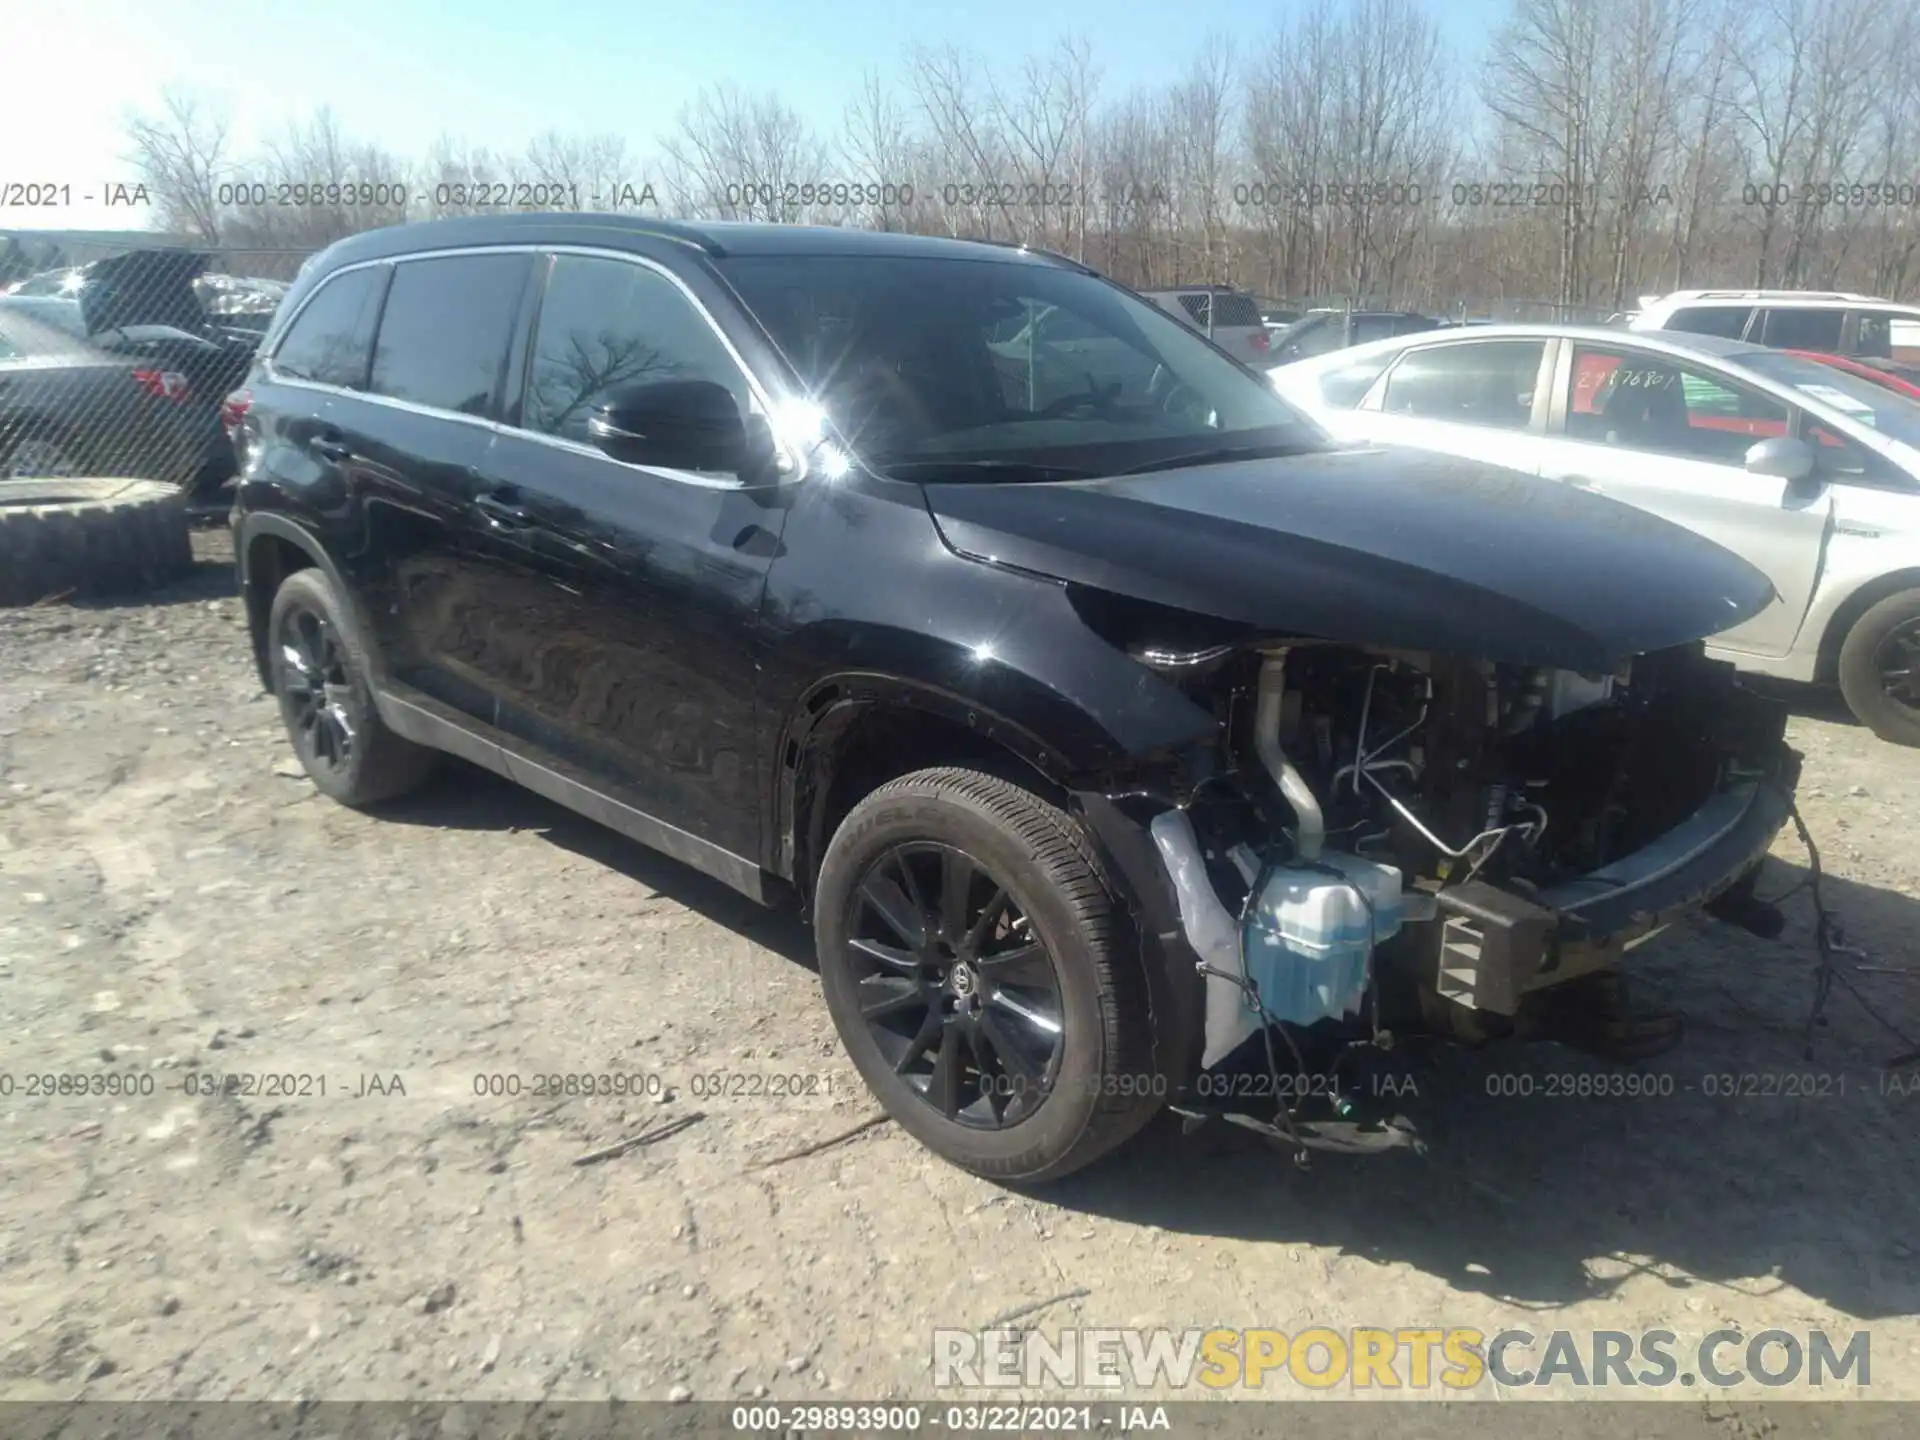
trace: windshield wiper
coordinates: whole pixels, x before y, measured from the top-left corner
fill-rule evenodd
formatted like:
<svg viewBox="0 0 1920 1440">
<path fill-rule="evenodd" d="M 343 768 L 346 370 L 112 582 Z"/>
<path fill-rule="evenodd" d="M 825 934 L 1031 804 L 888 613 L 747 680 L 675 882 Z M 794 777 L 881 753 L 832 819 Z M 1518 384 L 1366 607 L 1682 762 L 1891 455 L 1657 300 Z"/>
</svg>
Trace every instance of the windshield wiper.
<svg viewBox="0 0 1920 1440">
<path fill-rule="evenodd" d="M 1297 454 L 1309 453 L 1317 447 L 1296 442 L 1273 442 L 1261 445 L 1223 446 L 1178 454 L 1127 468 L 1114 473 L 1118 475 L 1133 475 L 1155 471 L 1251 459 L 1276 458 Z"/>
<path fill-rule="evenodd" d="M 884 463 L 876 467 L 883 473 L 894 478 L 926 481 L 931 483 L 980 481 L 1008 483 L 1066 481 L 1095 478 L 1101 473 L 1073 467 L 1024 461 L 989 459 L 961 459 L 933 460 L 929 459 Z"/>
</svg>

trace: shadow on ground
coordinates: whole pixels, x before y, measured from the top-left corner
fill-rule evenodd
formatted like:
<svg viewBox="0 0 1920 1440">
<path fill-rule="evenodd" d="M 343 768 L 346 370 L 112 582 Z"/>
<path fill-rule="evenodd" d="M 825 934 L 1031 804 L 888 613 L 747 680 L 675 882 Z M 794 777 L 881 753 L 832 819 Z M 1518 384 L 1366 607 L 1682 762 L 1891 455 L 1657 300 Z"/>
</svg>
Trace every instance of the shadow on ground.
<svg viewBox="0 0 1920 1440">
<path fill-rule="evenodd" d="M 526 831 L 540 834 L 548 842 L 619 873 L 728 930 L 809 970 L 816 968 L 811 930 L 795 913 L 757 903 L 704 874 L 489 772 L 449 756 L 443 761 L 447 772 L 424 790 L 381 809 L 383 820 L 441 828 Z"/>
<path fill-rule="evenodd" d="M 1402 1263 L 1513 1305 L 1559 1306 L 1605 1295 L 1633 1274 L 1654 1271 L 1674 1290 L 1675 1315 L 1695 1296 L 1709 1319 L 1720 1287 L 1756 1293 L 1791 1285 L 1848 1314 L 1865 1318 L 1920 1312 L 1920 1268 L 1913 1229 L 1920 1178 L 1913 1119 L 1920 1111 L 1920 1071 L 1887 1075 L 1875 1067 L 1905 1047 L 1836 986 L 1812 1061 L 1801 1053 L 1813 978 L 1812 929 L 1801 867 L 1771 860 L 1761 890 L 1770 896 L 1791 890 L 1788 933 L 1771 942 L 1707 922 L 1673 931 L 1640 954 L 1641 992 L 1688 1015 L 1690 1032 L 1680 1049 L 1638 1070 L 1615 1069 L 1551 1044 L 1510 1044 L 1473 1052 L 1443 1046 L 1419 1052 L 1408 1072 L 1416 1089 L 1401 1100 L 1427 1149 L 1368 1157 L 1317 1154 L 1307 1172 L 1255 1136 L 1217 1123 L 1190 1135 L 1166 1117 L 1113 1159 L 1045 1190 L 1047 1201 L 1167 1230 L 1261 1243 L 1319 1245 L 1380 1263 Z M 403 824 L 534 831 L 811 970 L 815 965 L 809 929 L 792 913 L 763 908 L 690 869 L 480 770 L 458 765 L 456 774 L 385 813 Z M 1822 894 L 1875 964 L 1899 965 L 1920 946 L 1920 904 L 1897 893 L 1826 876 Z M 1920 989 L 1905 975 L 1852 976 L 1874 1008 L 1910 1035 L 1920 1031 Z M 1635 1077 L 1639 1096 L 1569 1094 L 1580 1074 Z"/>
</svg>

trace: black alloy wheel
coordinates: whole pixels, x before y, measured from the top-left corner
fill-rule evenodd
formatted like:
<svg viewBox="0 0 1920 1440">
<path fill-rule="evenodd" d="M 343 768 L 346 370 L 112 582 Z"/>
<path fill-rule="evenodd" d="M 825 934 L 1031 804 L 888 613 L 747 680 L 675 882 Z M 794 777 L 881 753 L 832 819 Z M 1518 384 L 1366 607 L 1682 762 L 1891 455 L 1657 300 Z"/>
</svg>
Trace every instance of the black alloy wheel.
<svg viewBox="0 0 1920 1440">
<path fill-rule="evenodd" d="M 376 706 L 367 654 L 344 617 L 351 613 L 333 582 L 316 566 L 289 574 L 276 591 L 266 624 L 266 658 L 284 724 L 302 767 L 319 790 L 340 803 L 363 808 L 398 797 L 425 782 L 435 770 L 437 753 L 388 730 Z"/>
<path fill-rule="evenodd" d="M 951 845 L 929 841 L 893 845 L 871 866 L 848 897 L 845 930 L 853 957 L 855 992 L 863 1022 L 881 1054 L 920 1099 L 950 1121 L 987 1130 L 1013 1126 L 1031 1117 L 1045 1101 L 1058 1072 L 1064 1032 L 1064 1009 L 1056 963 L 1005 886 L 978 859 Z"/>
<path fill-rule="evenodd" d="M 338 773 L 352 763 L 357 736 L 356 695 L 345 651 L 329 619 L 316 609 L 298 605 L 284 613 L 277 659 L 279 687 L 286 709 L 286 718 L 299 758 L 310 771 L 319 766 Z"/>
<path fill-rule="evenodd" d="M 1873 663 L 1879 677 L 1882 694 L 1893 703 L 1920 716 L 1920 619 L 1915 619 L 1898 626 L 1886 634 L 1875 648 Z"/>
</svg>

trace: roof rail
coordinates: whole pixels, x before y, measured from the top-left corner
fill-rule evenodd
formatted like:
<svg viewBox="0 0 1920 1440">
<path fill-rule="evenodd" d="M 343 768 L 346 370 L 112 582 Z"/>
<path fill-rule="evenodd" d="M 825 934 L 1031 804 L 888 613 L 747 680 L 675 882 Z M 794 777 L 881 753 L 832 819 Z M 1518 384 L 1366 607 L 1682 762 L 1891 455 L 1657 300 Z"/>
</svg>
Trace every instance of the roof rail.
<svg viewBox="0 0 1920 1440">
<path fill-rule="evenodd" d="M 1703 300 L 1812 300 L 1869 303 L 1893 303 L 1881 297 L 1852 292 L 1799 289 L 1680 289 L 1662 296 L 1641 296 L 1643 304 L 1664 303 Z"/>
</svg>

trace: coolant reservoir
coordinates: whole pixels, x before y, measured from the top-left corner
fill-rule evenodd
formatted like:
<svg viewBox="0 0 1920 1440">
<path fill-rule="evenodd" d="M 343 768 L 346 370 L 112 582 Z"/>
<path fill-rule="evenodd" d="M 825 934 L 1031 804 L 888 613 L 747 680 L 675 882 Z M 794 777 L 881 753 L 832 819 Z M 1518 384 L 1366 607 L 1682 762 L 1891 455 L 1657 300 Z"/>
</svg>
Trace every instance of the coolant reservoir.
<svg viewBox="0 0 1920 1440">
<path fill-rule="evenodd" d="M 1272 870 L 1243 923 L 1242 940 L 1244 964 L 1266 1010 L 1277 1020 L 1302 1026 L 1358 1011 L 1368 982 L 1372 947 L 1398 932 L 1404 920 L 1400 870 L 1347 853 L 1324 852 L 1317 866 L 1284 866 Z"/>
</svg>

